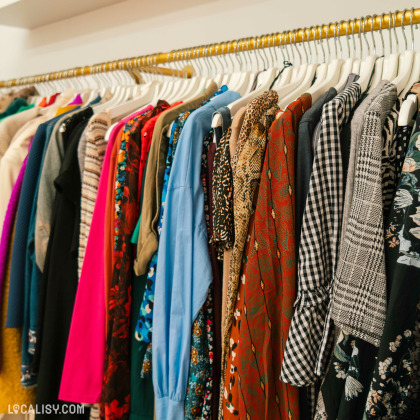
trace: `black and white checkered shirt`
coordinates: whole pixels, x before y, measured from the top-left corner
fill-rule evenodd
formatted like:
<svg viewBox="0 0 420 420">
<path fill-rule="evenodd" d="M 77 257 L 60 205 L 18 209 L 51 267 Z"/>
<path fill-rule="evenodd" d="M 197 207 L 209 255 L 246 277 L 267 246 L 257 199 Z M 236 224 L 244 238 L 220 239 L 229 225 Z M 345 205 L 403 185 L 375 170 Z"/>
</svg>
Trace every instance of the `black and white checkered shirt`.
<svg viewBox="0 0 420 420">
<path fill-rule="evenodd" d="M 317 145 L 307 200 L 304 213 L 299 252 L 298 273 L 298 292 L 295 304 L 295 311 L 290 328 L 284 356 L 281 377 L 282 381 L 300 387 L 309 385 L 316 380 L 315 368 L 318 361 L 331 351 L 333 344 L 333 337 L 321 348 L 325 323 L 329 305 L 332 280 L 336 269 L 338 251 L 340 240 L 343 199 L 343 177 L 340 141 L 340 131 L 347 122 L 353 109 L 362 94 L 359 83 L 352 83 L 349 87 L 324 106 L 321 121 L 320 139 Z"/>
</svg>

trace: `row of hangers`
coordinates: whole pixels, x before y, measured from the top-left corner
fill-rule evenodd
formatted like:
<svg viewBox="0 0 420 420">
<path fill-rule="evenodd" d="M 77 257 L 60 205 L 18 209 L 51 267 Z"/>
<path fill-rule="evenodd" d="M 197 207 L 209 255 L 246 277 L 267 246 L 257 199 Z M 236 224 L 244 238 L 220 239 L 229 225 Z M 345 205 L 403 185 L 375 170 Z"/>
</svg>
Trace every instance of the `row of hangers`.
<svg viewBox="0 0 420 420">
<path fill-rule="evenodd" d="M 304 93 L 311 93 L 313 104 L 332 86 L 339 91 L 343 89 L 350 73 L 359 74 L 359 83 L 363 92 L 370 91 L 382 80 L 388 80 L 395 84 L 400 97 L 404 96 L 420 78 L 420 52 L 414 52 L 414 28 L 413 21 L 414 7 L 410 15 L 411 45 L 409 49 L 402 17 L 401 28 L 405 49 L 401 54 L 396 27 L 396 10 L 389 25 L 389 53 L 385 54 L 385 45 L 382 28 L 385 13 L 380 18 L 381 55 L 377 55 L 374 31 L 371 23 L 371 46 L 364 28 L 371 16 L 362 17 L 358 33 L 354 32 L 355 20 L 335 22 L 333 39 L 327 37 L 321 42 L 322 27 L 303 28 L 303 41 L 298 45 L 296 38 L 298 31 L 292 32 L 290 47 L 283 43 L 278 47 L 274 47 L 274 35 L 268 36 L 269 42 L 268 48 L 261 48 L 257 41 L 256 49 L 250 52 L 246 43 L 237 43 L 233 54 L 224 54 L 222 43 L 221 56 L 216 45 L 216 55 L 210 55 L 211 46 L 203 47 L 203 58 L 195 57 L 197 49 L 187 52 L 174 52 L 176 59 L 173 63 L 181 73 L 187 63 L 193 70 L 193 78 L 178 78 L 163 76 L 154 62 L 147 62 L 148 66 L 155 65 L 153 73 L 143 73 L 140 68 L 136 70 L 145 83 L 138 85 L 128 72 L 118 71 L 91 74 L 79 77 L 51 81 L 35 86 L 42 95 L 72 88 L 81 94 L 83 103 L 88 103 L 99 95 L 103 98 L 110 96 L 109 100 L 95 107 L 95 111 L 109 110 L 111 120 L 121 118 L 149 104 L 155 105 L 160 98 L 169 102 L 186 101 L 201 94 L 212 80 L 219 86 L 225 85 L 241 94 L 241 98 L 229 105 L 232 117 L 241 108 L 265 91 L 271 89 L 278 93 L 280 109 L 285 109 L 287 105 Z M 411 120 L 418 107 L 418 95 L 409 95 L 400 112 L 399 124 L 403 125 Z M 343 47 L 338 32 L 342 24 L 346 26 L 347 58 L 343 58 Z M 217 114 L 212 120 L 212 127 L 221 126 L 221 118 Z M 335 54 L 331 53 L 330 42 L 333 41 Z M 313 48 L 308 38 L 313 34 Z M 355 45 L 357 36 L 359 40 L 359 48 Z M 371 22 L 378 16 L 373 14 Z M 354 44 L 350 48 L 351 37 Z M 278 50 L 283 57 L 278 57 Z M 405 9 L 402 16 L 409 11 Z M 255 89 L 251 90 L 257 80 Z M 321 48 L 322 56 L 318 53 Z"/>
</svg>

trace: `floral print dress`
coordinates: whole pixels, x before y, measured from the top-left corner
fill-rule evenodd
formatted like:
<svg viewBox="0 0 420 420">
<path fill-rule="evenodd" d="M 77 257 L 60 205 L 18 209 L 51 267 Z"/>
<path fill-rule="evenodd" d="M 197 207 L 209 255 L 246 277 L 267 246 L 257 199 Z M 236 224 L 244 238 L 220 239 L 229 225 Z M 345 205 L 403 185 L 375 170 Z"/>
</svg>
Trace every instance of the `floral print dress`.
<svg viewBox="0 0 420 420">
<path fill-rule="evenodd" d="M 420 117 L 418 116 L 409 143 L 397 189 L 388 221 L 386 232 L 386 254 L 389 300 L 386 321 L 367 401 L 365 414 L 367 419 L 399 419 L 403 417 L 408 408 L 409 396 L 412 390 L 412 382 L 414 339 L 414 330 L 417 317 L 416 308 L 420 295 L 420 139 Z"/>
<path fill-rule="evenodd" d="M 213 369 L 212 363 L 213 357 L 213 337 L 214 333 L 213 328 L 213 287 L 211 286 L 206 300 L 197 317 L 192 326 L 191 349 L 190 368 L 185 403 L 185 419 L 191 420 L 200 419 L 210 419 L 212 412 L 211 405 L 212 407 Z M 201 171 L 201 177 L 204 195 L 205 215 L 207 229 L 209 232 L 210 226 L 209 201 L 207 171 L 207 156 L 209 147 L 214 133 L 209 132 L 204 139 L 203 143 L 203 147 Z"/>
</svg>

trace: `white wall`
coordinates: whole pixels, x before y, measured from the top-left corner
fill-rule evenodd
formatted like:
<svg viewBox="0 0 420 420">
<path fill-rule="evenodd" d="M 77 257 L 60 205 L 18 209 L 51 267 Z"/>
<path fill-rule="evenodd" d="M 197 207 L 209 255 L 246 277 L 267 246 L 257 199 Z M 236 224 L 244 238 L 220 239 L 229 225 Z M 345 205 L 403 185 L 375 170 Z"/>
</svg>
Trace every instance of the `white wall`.
<svg viewBox="0 0 420 420">
<path fill-rule="evenodd" d="M 121 3 L 32 30 L 26 30 L 4 26 L 0 26 L 0 80 L 26 76 L 121 58 L 222 41 L 254 35 L 258 35 L 352 18 L 413 7 L 407 0 L 302 0 L 298 1 L 258 0 L 127 0 Z M 416 30 L 416 39 L 420 41 L 419 30 Z M 58 8 L 61 1 L 67 0 L 55 0 Z"/>
</svg>

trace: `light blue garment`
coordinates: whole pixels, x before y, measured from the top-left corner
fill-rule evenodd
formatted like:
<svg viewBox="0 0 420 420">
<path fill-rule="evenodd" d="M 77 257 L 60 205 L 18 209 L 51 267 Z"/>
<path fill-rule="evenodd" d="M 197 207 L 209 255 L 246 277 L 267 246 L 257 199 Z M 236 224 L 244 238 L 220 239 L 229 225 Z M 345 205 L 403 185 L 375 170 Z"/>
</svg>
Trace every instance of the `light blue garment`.
<svg viewBox="0 0 420 420">
<path fill-rule="evenodd" d="M 212 114 L 219 108 L 227 105 L 240 97 L 237 92 L 227 91 L 192 113 L 186 122 L 180 137 L 169 180 L 162 228 L 159 245 L 153 324 L 152 350 L 153 380 L 155 394 L 156 420 L 184 420 L 184 404 L 188 378 L 192 324 L 205 301 L 212 278 L 212 272 L 208 249 L 208 241 L 204 210 L 204 197 L 200 175 L 202 149 L 204 136 L 211 128 Z"/>
</svg>

